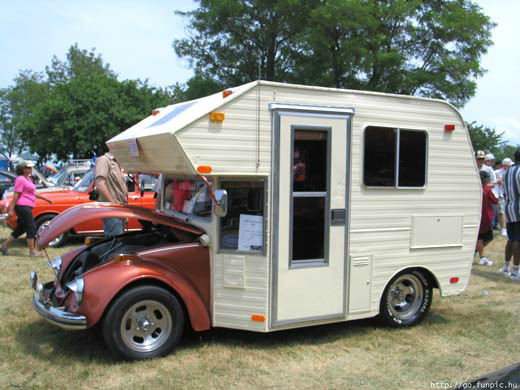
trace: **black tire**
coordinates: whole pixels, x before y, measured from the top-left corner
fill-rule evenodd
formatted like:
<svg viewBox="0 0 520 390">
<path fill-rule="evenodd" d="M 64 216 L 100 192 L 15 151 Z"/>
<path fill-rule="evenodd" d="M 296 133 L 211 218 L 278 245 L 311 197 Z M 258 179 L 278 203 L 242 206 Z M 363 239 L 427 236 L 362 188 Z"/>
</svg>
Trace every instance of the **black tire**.
<svg viewBox="0 0 520 390">
<path fill-rule="evenodd" d="M 142 285 L 131 289 L 123 293 L 112 303 L 103 320 L 102 327 L 104 340 L 113 353 L 127 360 L 148 359 L 164 355 L 172 351 L 178 343 L 182 335 L 184 326 L 184 312 L 177 298 L 167 290 L 156 286 Z"/>
<path fill-rule="evenodd" d="M 69 238 L 69 232 L 65 232 L 49 243 L 49 246 L 55 248 L 63 246 L 68 240 Z M 44 225 L 49 223 L 56 215 L 52 214 L 48 214 L 40 217 L 36 219 L 37 232 L 40 228 L 40 227 Z"/>
<path fill-rule="evenodd" d="M 412 270 L 405 270 L 396 275 L 388 284 L 385 289 L 381 300 L 379 317 L 382 322 L 388 326 L 397 328 L 413 326 L 421 322 L 427 315 L 431 306 L 432 300 L 432 286 L 430 281 L 421 270 L 414 269 Z"/>
</svg>

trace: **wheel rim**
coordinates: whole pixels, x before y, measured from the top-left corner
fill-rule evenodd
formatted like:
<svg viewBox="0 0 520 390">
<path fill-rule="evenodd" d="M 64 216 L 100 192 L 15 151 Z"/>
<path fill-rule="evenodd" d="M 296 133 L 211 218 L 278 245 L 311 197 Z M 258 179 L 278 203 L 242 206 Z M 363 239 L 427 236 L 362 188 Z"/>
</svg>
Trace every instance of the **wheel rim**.
<svg viewBox="0 0 520 390">
<path fill-rule="evenodd" d="M 54 247 L 52 246 L 57 246 L 63 237 L 63 234 L 61 234 L 51 241 L 49 242 L 49 246 Z M 50 220 L 41 224 L 40 228 L 38 228 L 43 230 L 43 229 L 47 228 L 51 221 Z"/>
<path fill-rule="evenodd" d="M 414 316 L 420 309 L 424 298 L 424 289 L 422 283 L 416 276 L 407 274 L 401 276 L 393 282 L 389 289 L 388 296 L 389 308 L 393 316 L 402 320 L 404 320 Z"/>
<path fill-rule="evenodd" d="M 132 305 L 125 313 L 122 319 L 120 330 L 123 341 L 127 347 L 135 351 L 142 352 L 147 352 L 155 350 L 164 344 L 168 339 L 171 334 L 173 321 L 170 312 L 162 303 L 151 300 L 145 300 Z"/>
</svg>

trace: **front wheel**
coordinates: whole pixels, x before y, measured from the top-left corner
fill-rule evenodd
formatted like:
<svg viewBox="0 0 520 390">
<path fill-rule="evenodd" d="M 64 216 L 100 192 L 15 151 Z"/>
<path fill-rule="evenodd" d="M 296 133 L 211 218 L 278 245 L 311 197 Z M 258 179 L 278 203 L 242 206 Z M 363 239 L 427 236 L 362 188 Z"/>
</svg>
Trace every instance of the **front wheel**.
<svg viewBox="0 0 520 390">
<path fill-rule="evenodd" d="M 105 316 L 102 327 L 104 339 L 111 351 L 125 359 L 148 359 L 167 354 L 176 346 L 182 335 L 184 324 L 184 313 L 178 300 L 174 295 L 160 287 L 152 286 L 141 286 L 128 290 L 116 299 L 110 307 Z"/>
<path fill-rule="evenodd" d="M 60 235 L 54 239 L 49 243 L 49 246 L 55 248 L 63 246 L 68 240 L 69 236 L 69 232 L 64 232 L 64 233 Z M 47 214 L 49 215 L 44 215 L 40 217 L 36 220 L 37 231 L 48 226 L 51 221 L 56 215 Z"/>
<path fill-rule="evenodd" d="M 430 282 L 423 272 L 416 270 L 405 270 L 395 276 L 386 287 L 381 300 L 380 311 L 380 319 L 386 324 L 392 327 L 404 327 L 416 325 L 422 321 L 429 311 L 432 301 L 432 287 Z"/>
</svg>

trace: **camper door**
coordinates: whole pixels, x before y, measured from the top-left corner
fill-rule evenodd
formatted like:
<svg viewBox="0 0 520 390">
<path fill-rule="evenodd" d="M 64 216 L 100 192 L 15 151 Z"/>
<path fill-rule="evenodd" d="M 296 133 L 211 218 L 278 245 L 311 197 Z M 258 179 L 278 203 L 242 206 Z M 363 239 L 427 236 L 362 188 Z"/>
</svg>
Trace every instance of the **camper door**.
<svg viewBox="0 0 520 390">
<path fill-rule="evenodd" d="M 272 327 L 280 327 L 290 324 L 334 318 L 344 318 L 346 314 L 346 273 L 349 169 L 349 133 L 352 111 L 347 109 L 337 109 L 331 113 L 328 108 L 273 105 L 275 134 L 275 148 L 273 210 L 274 219 L 273 262 Z"/>
</svg>

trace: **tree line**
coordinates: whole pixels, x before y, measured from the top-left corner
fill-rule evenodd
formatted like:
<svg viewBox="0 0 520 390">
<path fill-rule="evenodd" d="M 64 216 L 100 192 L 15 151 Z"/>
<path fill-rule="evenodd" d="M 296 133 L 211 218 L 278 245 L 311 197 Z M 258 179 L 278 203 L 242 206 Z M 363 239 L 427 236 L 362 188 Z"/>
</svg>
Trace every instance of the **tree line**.
<svg viewBox="0 0 520 390">
<path fill-rule="evenodd" d="M 119 81 L 115 72 L 93 51 L 81 50 L 76 44 L 70 48 L 64 61 L 54 57 L 44 72 L 21 71 L 11 87 L 0 90 L 0 133 L 2 140 L 0 152 L 7 156 L 28 149 L 44 158 L 54 154 L 61 160 L 69 157 L 86 158 L 105 152 L 105 141 L 149 115 L 153 109 L 180 101 L 190 100 L 258 79 L 303 84 L 394 93 L 445 99 L 460 108 L 475 95 L 477 78 L 485 73 L 479 62 L 491 44 L 491 30 L 495 25 L 473 0 L 196 0 L 198 7 L 190 12 L 176 12 L 187 21 L 187 38 L 173 40 L 172 46 L 178 57 L 185 60 L 195 75 L 185 83 L 162 88 L 151 88 L 146 81 L 134 80 Z M 474 123 L 468 123 L 475 150 L 486 150 L 500 157 L 509 148 L 496 131 Z"/>
</svg>

